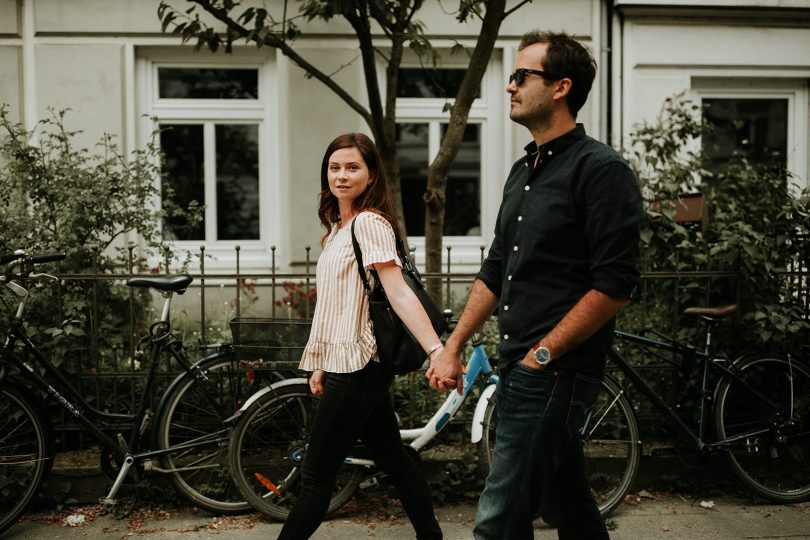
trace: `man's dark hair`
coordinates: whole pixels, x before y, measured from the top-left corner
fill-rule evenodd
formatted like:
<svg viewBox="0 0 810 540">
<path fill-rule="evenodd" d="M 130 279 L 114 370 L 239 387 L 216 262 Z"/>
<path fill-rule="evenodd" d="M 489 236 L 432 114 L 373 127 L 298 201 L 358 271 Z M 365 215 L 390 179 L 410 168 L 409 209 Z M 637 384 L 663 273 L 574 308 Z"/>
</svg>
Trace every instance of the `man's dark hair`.
<svg viewBox="0 0 810 540">
<path fill-rule="evenodd" d="M 535 43 L 548 43 L 543 69 L 554 79 L 567 78 L 571 79 L 572 86 L 567 98 L 567 105 L 572 115 L 576 118 L 578 112 L 586 101 L 596 74 L 596 63 L 590 51 L 568 34 L 563 33 L 541 32 L 536 30 L 526 33 L 522 38 L 518 47 L 519 51 Z"/>
</svg>

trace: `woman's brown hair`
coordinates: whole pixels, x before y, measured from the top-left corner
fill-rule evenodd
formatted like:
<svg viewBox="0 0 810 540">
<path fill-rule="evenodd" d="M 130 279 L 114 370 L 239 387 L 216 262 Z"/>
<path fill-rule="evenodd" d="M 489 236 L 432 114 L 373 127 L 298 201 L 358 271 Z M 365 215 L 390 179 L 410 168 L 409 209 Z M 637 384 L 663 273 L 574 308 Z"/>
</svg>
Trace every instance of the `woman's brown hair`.
<svg viewBox="0 0 810 540">
<path fill-rule="evenodd" d="M 399 235 L 399 228 L 388 178 L 380 156 L 375 144 L 367 135 L 360 133 L 348 133 L 336 137 L 328 146 L 323 157 L 321 169 L 321 190 L 319 196 L 318 216 L 326 232 L 321 241 L 322 245 L 331 230 L 332 226 L 340 221 L 339 207 L 337 198 L 331 193 L 328 180 L 328 172 L 329 160 L 335 151 L 346 148 L 356 148 L 359 152 L 374 180 L 367 188 L 353 203 L 353 210 L 357 213 L 365 211 L 371 211 L 381 215 L 390 223 L 394 230 L 396 235 Z"/>
</svg>

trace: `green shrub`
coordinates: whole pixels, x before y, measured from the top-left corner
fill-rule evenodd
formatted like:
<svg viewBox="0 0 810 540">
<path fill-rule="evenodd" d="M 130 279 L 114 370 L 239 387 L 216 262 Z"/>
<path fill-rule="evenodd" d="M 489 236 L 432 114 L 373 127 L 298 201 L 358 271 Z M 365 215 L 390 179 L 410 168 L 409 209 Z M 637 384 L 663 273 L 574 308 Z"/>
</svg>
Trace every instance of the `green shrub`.
<svg viewBox="0 0 810 540">
<path fill-rule="evenodd" d="M 164 253 L 169 247 L 162 241 L 160 230 L 162 220 L 168 216 L 183 217 L 191 226 L 201 219 L 200 208 L 181 209 L 172 203 L 172 192 L 164 187 L 161 193 L 161 156 L 153 138 L 145 148 L 125 156 L 111 135 L 105 134 L 93 151 L 75 146 L 76 133 L 65 128 L 66 111 L 51 111 L 51 116 L 39 122 L 33 133 L 9 119 L 7 106 L 0 106 L 0 204 L 7 210 L 0 214 L 0 254 L 21 248 L 33 253 L 64 252 L 67 259 L 42 270 L 62 274 L 112 274 L 116 268 L 126 271 L 140 270 L 145 256 L 158 250 Z M 69 371 L 125 367 L 130 360 L 125 352 L 133 334 L 144 332 L 138 325 L 132 330 L 126 325 L 131 315 L 142 321 L 150 298 L 143 290 L 131 291 L 119 281 L 109 280 L 84 281 L 77 277 L 59 282 L 35 284 L 27 309 L 28 331 L 36 341 Z M 140 242 L 137 253 L 129 237 L 136 235 Z M 2 298 L 7 305 L 13 306 L 16 299 L 7 295 Z M 142 257 L 131 261 L 132 252 Z"/>
</svg>

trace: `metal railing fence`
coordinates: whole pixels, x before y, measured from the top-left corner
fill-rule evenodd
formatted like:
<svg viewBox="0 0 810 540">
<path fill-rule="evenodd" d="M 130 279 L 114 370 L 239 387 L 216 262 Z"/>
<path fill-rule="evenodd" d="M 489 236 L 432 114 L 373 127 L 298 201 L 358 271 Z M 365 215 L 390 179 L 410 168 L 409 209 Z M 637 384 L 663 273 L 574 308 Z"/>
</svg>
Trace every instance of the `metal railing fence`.
<svg viewBox="0 0 810 540">
<path fill-rule="evenodd" d="M 314 305 L 315 287 L 314 263 L 307 247 L 302 272 L 277 272 L 276 249 L 272 248 L 267 272 L 242 271 L 239 246 L 235 248 L 234 273 L 206 272 L 204 245 L 199 254 L 199 272 L 192 274 L 194 281 L 189 291 L 198 294 L 198 299 L 174 304 L 183 314 L 180 328 L 190 345 L 229 340 L 226 318 L 252 316 L 275 317 L 298 316 L 308 318 Z M 76 353 L 81 357 L 72 364 L 78 389 L 98 408 L 113 410 L 130 410 L 134 408 L 142 375 L 136 345 L 149 319 L 149 300 L 130 287 L 124 294 L 128 297 L 126 321 L 121 328 L 127 339 L 118 339 L 112 351 L 105 349 L 110 344 L 109 328 L 102 328 L 103 311 L 112 308 L 106 291 L 111 287 L 121 287 L 128 278 L 137 275 L 134 255 L 131 250 L 124 272 L 111 274 L 59 274 L 57 317 L 63 312 L 61 288 L 71 284 L 83 284 L 89 295 L 87 347 Z M 644 272 L 634 302 L 619 317 L 619 326 L 630 331 L 640 331 L 651 326 L 673 335 L 684 332 L 684 320 L 678 315 L 686 305 L 708 305 L 734 301 L 738 298 L 737 275 L 729 272 L 693 271 L 689 272 Z M 441 395 L 429 390 L 418 374 L 398 383 L 397 394 L 407 409 L 405 424 L 414 425 L 428 417 L 440 402 Z M 474 272 L 459 272 L 448 262 L 442 273 L 422 275 L 427 280 L 436 279 L 442 281 L 446 307 L 453 308 L 457 316 L 475 276 Z M 810 318 L 810 273 L 804 263 L 782 272 L 786 291 L 792 301 L 803 307 L 805 318 Z M 84 447 L 85 442 L 77 426 L 60 409 L 55 421 L 61 448 Z M 639 368 L 663 380 L 670 378 L 680 368 L 666 359 L 652 359 Z M 494 322 L 488 326 L 490 353 L 496 354 L 497 327 Z M 164 366 L 161 372 L 164 384 L 168 384 L 179 366 Z M 178 272 L 167 256 L 157 273 Z M 471 411 L 463 410 L 458 426 L 468 424 Z M 653 422 L 655 414 L 641 409 L 641 421 L 648 415 Z M 452 260 L 452 247 L 447 247 L 447 262 Z"/>
</svg>

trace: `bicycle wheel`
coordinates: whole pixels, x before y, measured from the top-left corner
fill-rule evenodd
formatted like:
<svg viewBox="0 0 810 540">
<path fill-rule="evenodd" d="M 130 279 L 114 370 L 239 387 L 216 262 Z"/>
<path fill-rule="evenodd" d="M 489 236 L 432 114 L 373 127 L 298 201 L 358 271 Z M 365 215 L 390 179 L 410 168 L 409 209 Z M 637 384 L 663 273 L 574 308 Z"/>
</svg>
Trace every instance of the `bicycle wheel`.
<svg viewBox="0 0 810 540">
<path fill-rule="evenodd" d="M 311 394 L 306 383 L 276 387 L 259 398 L 243 413 L 232 432 L 229 451 L 231 469 L 235 482 L 243 496 L 256 510 L 269 517 L 284 521 L 297 500 L 300 487 L 300 472 L 306 448 L 310 426 L 319 400 Z M 347 465 L 341 469 L 327 513 L 335 511 L 349 499 L 357 487 L 360 473 L 359 467 Z"/>
<path fill-rule="evenodd" d="M 478 444 L 478 468 L 479 472 L 483 478 L 487 477 L 489 473 L 495 446 L 495 438 L 497 422 L 497 415 L 496 394 L 492 393 L 486 407 L 482 421 L 482 437 Z"/>
<path fill-rule="evenodd" d="M 635 480 L 640 458 L 640 443 L 637 423 L 630 404 L 618 386 L 612 379 L 605 377 L 597 400 L 582 429 L 583 450 L 585 455 L 590 486 L 600 512 L 604 516 L 613 511 L 622 501 Z M 495 434 L 497 422 L 497 404 L 493 394 L 485 411 L 483 422 L 484 430 L 483 437 L 479 445 L 479 468 L 484 474 L 488 473 L 495 445 Z"/>
<path fill-rule="evenodd" d="M 250 506 L 240 494 L 229 474 L 227 452 L 229 427 L 223 421 L 233 415 L 255 388 L 244 375 L 241 379 L 233 355 L 220 355 L 199 362 L 196 369 L 179 377 L 168 389 L 158 410 L 156 425 L 156 445 L 158 449 L 183 447 L 162 457 L 162 466 L 171 472 L 170 478 L 180 493 L 196 506 L 214 513 L 227 514 L 236 514 L 250 511 Z"/>
<path fill-rule="evenodd" d="M 610 377 L 605 377 L 597 400 L 582 429 L 583 448 L 587 465 L 589 482 L 601 514 L 606 516 L 620 505 L 635 480 L 640 458 L 640 441 L 638 427 L 631 405 L 618 385 Z"/>
<path fill-rule="evenodd" d="M 716 393 L 715 422 L 719 441 L 728 441 L 726 456 L 733 471 L 746 486 L 764 498 L 777 502 L 796 502 L 810 499 L 810 368 L 793 359 L 772 357 L 751 357 L 737 363 L 735 371 L 742 381 L 725 378 L 719 383 Z"/>
<path fill-rule="evenodd" d="M 12 526 L 35 495 L 53 462 L 52 435 L 48 424 L 44 422 L 31 395 L 5 381 L 0 391 L 0 533 Z"/>
</svg>

